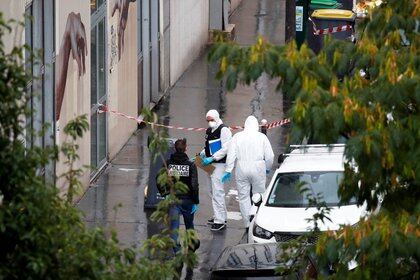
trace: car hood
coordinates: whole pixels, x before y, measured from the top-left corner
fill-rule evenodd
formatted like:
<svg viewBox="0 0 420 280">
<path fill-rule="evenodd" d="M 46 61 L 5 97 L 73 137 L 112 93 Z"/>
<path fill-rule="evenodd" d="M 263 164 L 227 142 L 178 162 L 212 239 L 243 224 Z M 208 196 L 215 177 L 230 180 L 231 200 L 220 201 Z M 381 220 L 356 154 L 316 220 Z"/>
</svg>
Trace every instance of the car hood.
<svg viewBox="0 0 420 280">
<path fill-rule="evenodd" d="M 307 232 L 309 228 L 313 228 L 313 223 L 308 221 L 308 219 L 312 219 L 314 214 L 318 212 L 316 208 L 302 208 L 276 207 L 262 206 L 258 211 L 255 222 L 261 227 L 271 232 Z M 347 224 L 351 225 L 357 223 L 360 219 L 362 217 L 366 215 L 365 207 L 359 207 L 356 205 L 346 205 L 348 206 L 332 207 L 329 215 L 328 216 L 331 220 L 319 224 L 320 229 L 321 231 L 332 230 L 337 230 L 341 224 Z"/>
</svg>

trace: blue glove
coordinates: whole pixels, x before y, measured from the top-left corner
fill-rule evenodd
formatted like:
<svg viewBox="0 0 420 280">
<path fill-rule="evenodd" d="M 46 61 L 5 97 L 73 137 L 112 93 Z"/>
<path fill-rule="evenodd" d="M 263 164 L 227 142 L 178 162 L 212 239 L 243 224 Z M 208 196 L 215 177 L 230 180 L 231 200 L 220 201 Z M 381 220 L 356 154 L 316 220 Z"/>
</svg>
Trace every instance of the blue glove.
<svg viewBox="0 0 420 280">
<path fill-rule="evenodd" d="M 270 172 L 270 170 L 266 170 L 266 174 L 267 176 Z"/>
<path fill-rule="evenodd" d="M 224 172 L 223 177 L 222 175 L 221 182 L 224 183 L 230 181 L 231 177 L 231 173 L 229 172 Z"/>
<path fill-rule="evenodd" d="M 212 163 L 213 162 L 213 158 L 211 157 L 207 157 L 203 159 L 203 165 L 206 166 Z"/>
<path fill-rule="evenodd" d="M 191 214 L 192 214 L 196 213 L 199 209 L 199 205 L 197 204 L 193 204 L 192 207 Z"/>
<path fill-rule="evenodd" d="M 195 162 L 197 156 L 200 156 L 202 160 L 206 157 L 204 155 L 200 153 L 199 155 L 197 152 L 196 156 L 191 159 L 192 162 Z"/>
</svg>

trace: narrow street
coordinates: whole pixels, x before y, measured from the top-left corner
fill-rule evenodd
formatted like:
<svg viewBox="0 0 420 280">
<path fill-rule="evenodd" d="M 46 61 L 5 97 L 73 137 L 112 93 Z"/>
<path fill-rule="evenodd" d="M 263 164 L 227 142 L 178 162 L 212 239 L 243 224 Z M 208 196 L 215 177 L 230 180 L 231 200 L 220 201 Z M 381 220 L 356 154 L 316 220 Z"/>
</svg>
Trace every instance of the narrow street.
<svg viewBox="0 0 420 280">
<path fill-rule="evenodd" d="M 205 115 L 208 110 L 215 109 L 219 111 L 226 125 L 242 125 L 247 115 L 254 114 L 260 121 L 263 117 L 270 122 L 284 119 L 286 105 L 281 94 L 275 91 L 276 83 L 263 75 L 253 86 L 248 87 L 241 85 L 236 88 L 234 92 L 227 93 L 222 82 L 214 80 L 217 67 L 208 64 L 205 51 L 182 76 L 167 96 L 156 109 L 159 119 L 159 123 L 187 127 L 207 127 Z M 150 163 L 147 140 L 150 131 L 146 128 L 137 131 L 130 139 L 104 172 L 89 189 L 77 205 L 86 215 L 85 221 L 89 224 L 115 229 L 123 246 L 133 246 L 140 247 L 143 241 L 159 231 L 159 226 L 148 220 L 151 213 L 143 211 L 144 195 L 144 187 L 147 183 Z M 234 181 L 226 186 L 226 197 L 228 208 L 228 229 L 220 233 L 212 233 L 205 222 L 213 215 L 204 173 L 200 171 L 199 175 L 200 187 L 200 208 L 194 220 L 202 244 L 198 251 L 199 265 L 194 272 L 194 279 L 206 279 L 209 271 L 224 247 L 240 243 L 243 238 L 244 228 L 241 220 Z M 231 22 L 236 24 L 236 41 L 241 45 L 252 45 L 259 33 L 274 44 L 284 43 L 285 1 L 273 0 L 244 0 L 231 18 Z M 188 138 L 188 154 L 192 156 L 201 150 L 204 144 L 204 132 L 183 132 L 169 129 L 168 133 L 171 138 Z M 275 128 L 267 133 L 277 157 L 284 147 L 285 134 L 283 128 Z"/>
</svg>

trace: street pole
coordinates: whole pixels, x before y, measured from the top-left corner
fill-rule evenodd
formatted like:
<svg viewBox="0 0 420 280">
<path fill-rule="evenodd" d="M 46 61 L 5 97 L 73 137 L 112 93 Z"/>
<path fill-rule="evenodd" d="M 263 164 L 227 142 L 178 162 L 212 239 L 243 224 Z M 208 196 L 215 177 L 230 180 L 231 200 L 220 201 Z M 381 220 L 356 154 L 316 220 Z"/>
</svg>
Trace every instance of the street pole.
<svg viewBox="0 0 420 280">
<path fill-rule="evenodd" d="M 286 28 L 285 41 L 288 42 L 293 39 L 295 38 L 295 34 L 296 16 L 296 0 L 286 0 L 286 20 L 285 18 Z"/>
<path fill-rule="evenodd" d="M 307 27 L 307 26 L 309 15 L 308 16 L 309 10 L 309 0 L 296 0 L 295 3 L 295 20 L 296 18 L 295 24 L 296 42 L 299 49 L 302 44 L 303 44 L 306 39 Z"/>
</svg>

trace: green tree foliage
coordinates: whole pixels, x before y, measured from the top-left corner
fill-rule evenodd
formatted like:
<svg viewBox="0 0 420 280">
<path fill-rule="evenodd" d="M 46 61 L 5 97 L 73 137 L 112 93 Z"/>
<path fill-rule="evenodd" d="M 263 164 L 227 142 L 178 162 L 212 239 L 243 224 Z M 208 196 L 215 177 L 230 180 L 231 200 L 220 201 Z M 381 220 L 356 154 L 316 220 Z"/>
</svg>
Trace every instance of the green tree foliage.
<svg viewBox="0 0 420 280">
<path fill-rule="evenodd" d="M 97 228 L 90 230 L 86 228 L 80 211 L 75 208 L 72 203 L 73 197 L 80 186 L 79 176 L 83 173 L 83 169 L 75 169 L 74 163 L 78 158 L 78 147 L 76 139 L 81 138 L 88 128 L 87 116 L 80 116 L 66 125 L 64 132 L 70 141 L 63 144 L 60 148 L 54 147 L 43 149 L 36 147 L 25 147 L 23 139 L 30 131 L 25 131 L 24 117 L 29 115 L 27 103 L 30 97 L 25 91 L 27 83 L 32 79 L 25 72 L 22 62 L 22 48 L 14 48 L 11 53 L 6 53 L 2 39 L 6 32 L 10 32 L 10 28 L 0 13 L 0 180 L 0 279 L 171 279 L 179 275 L 179 268 L 184 262 L 191 266 L 196 262 L 196 256 L 187 249 L 196 237 L 195 232 L 188 232 L 182 237 L 183 251 L 174 258 L 171 254 L 173 242 L 169 237 L 169 232 L 165 231 L 148 239 L 139 252 L 131 248 L 122 249 L 114 232 L 109 238 L 102 229 Z M 57 160 L 59 152 L 62 152 L 69 169 L 63 176 L 70 188 L 66 199 L 61 198 L 55 185 L 46 183 L 39 171 L 53 160 Z M 173 197 L 169 197 L 154 215 L 168 222 L 168 208 L 177 200 Z M 153 139 L 155 152 L 160 153 L 163 149 L 159 135 L 155 135 Z"/>
<path fill-rule="evenodd" d="M 348 161 L 345 167 L 345 178 L 338 191 L 343 203 L 355 197 L 359 206 L 365 204 L 369 210 L 375 211 L 383 198 L 380 214 L 361 221 L 357 227 L 342 227 L 340 231 L 325 234 L 317 244 L 316 253 L 321 260 L 333 263 L 337 272 L 336 278 L 354 277 L 391 279 L 400 277 L 415 270 L 419 278 L 420 237 L 419 216 L 420 180 L 420 78 L 419 74 L 420 64 L 420 2 L 412 0 L 387 0 L 379 7 L 370 11 L 369 17 L 357 24 L 356 30 L 359 38 L 356 43 L 327 39 L 322 50 L 316 55 L 304 44 L 299 50 L 293 41 L 281 47 L 272 45 L 261 38 L 252 47 L 242 47 L 230 42 L 218 42 L 209 55 L 210 60 L 219 62 L 219 78 L 225 77 L 228 88 L 233 89 L 239 83 L 251 84 L 265 72 L 273 78 L 280 78 L 278 86 L 294 103 L 288 114 L 292 120 L 291 138 L 297 140 L 306 136 L 322 143 L 334 143 L 341 135 L 347 138 L 345 154 Z M 347 267 L 348 261 L 355 259 L 360 266 L 349 273 Z"/>
</svg>

